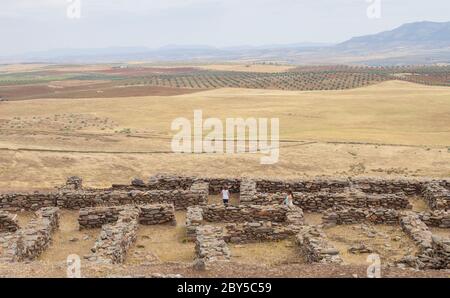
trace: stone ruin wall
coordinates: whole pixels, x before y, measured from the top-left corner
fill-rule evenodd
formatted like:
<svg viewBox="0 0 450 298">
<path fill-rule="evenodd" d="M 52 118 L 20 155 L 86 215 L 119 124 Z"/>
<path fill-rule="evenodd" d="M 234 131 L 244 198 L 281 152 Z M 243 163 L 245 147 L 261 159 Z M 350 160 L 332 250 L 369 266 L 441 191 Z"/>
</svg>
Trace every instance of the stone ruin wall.
<svg viewBox="0 0 450 298">
<path fill-rule="evenodd" d="M 350 208 L 340 207 L 336 207 L 326 211 L 322 217 L 322 224 L 326 226 L 330 226 L 352 224 L 358 224 L 368 222 L 373 224 L 377 224 L 398 225 L 399 223 L 400 213 L 396 210 L 392 209 L 378 208 L 373 208 L 367 209 L 348 207 Z"/>
<path fill-rule="evenodd" d="M 108 264 L 116 264 L 123 263 L 125 259 L 128 250 L 135 242 L 137 238 L 137 232 L 139 224 L 139 216 L 140 212 L 138 208 L 134 207 L 127 207 L 122 210 L 119 213 L 117 222 L 111 224 L 107 224 L 103 226 L 99 237 L 91 250 L 92 254 L 85 257 L 90 261 Z"/>
<path fill-rule="evenodd" d="M 186 210 L 188 206 L 199 205 L 203 205 L 207 203 L 208 197 L 208 185 L 202 182 L 192 184 L 191 189 L 185 190 L 181 189 L 167 190 L 149 190 L 145 191 L 139 190 L 118 190 L 108 189 L 104 190 L 82 189 L 75 189 L 64 187 L 57 191 L 53 192 L 13 193 L 0 194 L 0 209 L 9 210 L 28 210 L 35 211 L 45 207 L 58 207 L 62 209 L 77 210 L 83 208 L 99 206 L 116 206 L 136 204 L 172 203 L 177 210 Z"/>
<path fill-rule="evenodd" d="M 226 243 L 247 243 L 273 241 L 278 241 L 286 239 L 295 235 L 296 231 L 287 226 L 280 223 L 264 221 L 255 222 L 235 223 L 226 225 L 224 239 Z"/>
<path fill-rule="evenodd" d="M 226 184 L 230 186 L 232 192 L 240 192 L 241 204 L 254 205 L 268 205 L 281 203 L 289 189 L 294 192 L 294 203 L 305 211 L 318 212 L 324 211 L 335 206 L 345 206 L 359 208 L 368 208 L 381 207 L 391 209 L 406 209 L 410 208 L 407 196 L 423 196 L 433 210 L 448 210 L 450 205 L 449 180 L 409 179 L 387 179 L 367 178 L 345 179 L 328 179 L 294 180 L 290 181 L 208 178 L 173 176 L 154 176 L 147 184 L 139 179 L 134 179 L 130 185 L 116 185 L 108 189 L 82 189 L 82 179 L 77 177 L 70 177 L 65 186 L 54 192 L 14 193 L 0 194 L 0 209 L 11 210 L 37 210 L 44 207 L 57 207 L 77 210 L 81 208 L 108 205 L 146 204 L 155 203 L 174 203 L 176 210 L 185 210 L 190 206 L 207 204 L 208 194 L 218 194 L 222 186 Z"/>
<path fill-rule="evenodd" d="M 319 192 L 339 193 L 344 191 L 349 188 L 359 190 L 365 193 L 372 194 L 391 194 L 402 193 L 406 195 L 421 195 L 425 185 L 432 183 L 442 186 L 448 190 L 450 187 L 450 179 L 436 180 L 424 178 L 391 178 L 369 177 L 357 177 L 355 178 L 322 178 L 298 180 L 260 180 L 256 179 L 256 191 L 262 193 L 270 193 L 285 192 L 290 189 L 294 192 L 314 193 Z"/>
<path fill-rule="evenodd" d="M 425 223 L 421 220 L 419 215 L 411 212 L 400 219 L 400 224 L 404 232 L 415 242 L 419 249 L 419 252 L 414 256 L 410 256 L 402 260 L 402 262 L 419 269 L 450 269 L 450 238 L 443 238 L 432 234 Z"/>
<path fill-rule="evenodd" d="M 422 193 L 422 197 L 424 198 L 428 205 L 432 210 L 440 209 L 445 210 L 450 210 L 450 190 L 444 186 L 438 183 L 430 183 L 424 186 Z"/>
<path fill-rule="evenodd" d="M 102 227 L 102 233 L 90 257 L 102 262 L 121 263 L 130 245 L 135 241 L 137 227 L 140 221 L 145 224 L 162 223 L 153 216 L 162 212 L 150 208 L 143 212 L 143 206 L 130 208 L 122 206 L 167 202 L 172 203 L 176 209 L 187 209 L 187 237 L 197 241 L 220 243 L 220 247 L 226 247 L 226 242 L 239 243 L 280 240 L 296 234 L 296 242 L 305 258 L 312 262 L 323 262 L 338 263 L 343 262 L 319 227 L 303 226 L 303 211 L 325 212 L 323 222 L 327 225 L 369 222 L 376 224 L 400 224 L 402 228 L 418 245 L 420 252 L 411 260 L 405 260 L 420 268 L 448 268 L 449 250 L 449 240 L 433 236 L 427 226 L 449 228 L 450 222 L 448 210 L 450 197 L 450 184 L 449 180 L 405 179 L 380 179 L 368 178 L 346 179 L 323 179 L 288 181 L 236 179 L 208 179 L 169 177 L 154 179 L 146 183 L 138 179 L 133 180 L 130 186 L 114 186 L 109 189 L 82 189 L 82 179 L 71 177 L 65 186 L 55 192 L 22 194 L 18 193 L 0 194 L 0 209 L 10 209 L 37 210 L 44 207 L 59 207 L 67 209 L 80 209 L 80 228 Z M 8 247 L 12 260 L 33 259 L 41 253 L 51 240 L 51 232 L 54 228 L 54 221 L 42 220 L 45 216 L 39 215 L 40 223 L 32 222 L 22 231 L 7 235 L 13 245 Z M 225 207 L 221 205 L 207 206 L 208 194 L 217 194 L 224 184 L 230 185 L 232 192 L 240 192 L 241 206 Z M 417 213 L 404 211 L 411 208 L 407 196 L 422 196 L 433 211 Z M 294 190 L 294 202 L 300 211 L 288 212 L 281 203 L 289 189 Z M 0 229 L 14 229 L 10 214 L 3 216 L 0 212 Z M 219 231 L 213 227 L 203 226 L 204 222 L 228 222 L 227 226 Z M 200 243 L 197 256 L 202 255 L 202 251 L 211 251 L 213 255 L 218 252 Z M 174 222 L 173 210 L 162 216 L 163 221 Z M 197 264 L 204 267 L 209 257 L 197 257 Z M 25 242 L 21 236 L 25 230 L 30 235 Z M 126 230 L 124 222 L 133 224 Z M 143 214 L 148 214 L 147 218 L 142 221 Z"/>
<path fill-rule="evenodd" d="M 228 223 L 233 222 L 240 222 L 263 221 L 283 222 L 286 221 L 286 216 L 290 209 L 281 205 L 270 205 L 266 206 L 256 205 L 249 205 L 229 206 L 227 207 L 221 204 L 202 206 L 203 221 L 211 222 L 224 222 Z"/>
<path fill-rule="evenodd" d="M 156 204 L 152 205 L 126 206 L 100 207 L 84 208 L 80 210 L 78 220 L 80 230 L 87 229 L 100 228 L 104 225 L 118 222 L 120 213 L 124 210 L 132 207 L 137 209 L 139 213 L 139 224 L 146 225 L 152 225 L 167 224 L 176 225 L 175 212 L 174 206 L 171 204 Z"/>
<path fill-rule="evenodd" d="M 192 206 L 194 207 L 188 207 L 186 215 L 186 234 L 187 240 L 194 241 L 195 241 L 197 230 L 197 228 L 203 224 L 203 210 L 201 207 L 197 206 Z"/>
<path fill-rule="evenodd" d="M 450 228 L 450 212 L 442 210 L 427 212 L 415 212 L 411 211 L 377 208 L 367 209 L 339 207 L 327 210 L 323 215 L 322 222 L 324 226 L 331 226 L 345 224 L 352 224 L 367 223 L 378 224 L 399 225 L 405 233 L 412 239 L 419 249 L 418 253 L 414 256 L 410 256 L 403 258 L 400 262 L 419 269 L 443 269 L 450 268 L 450 238 L 442 238 L 432 234 L 428 226 L 443 228 Z"/>
<path fill-rule="evenodd" d="M 113 190 L 165 190 L 182 189 L 187 190 L 191 188 L 194 183 L 207 183 L 209 194 L 215 195 L 220 193 L 224 185 L 228 186 L 231 193 L 239 193 L 241 180 L 234 178 L 209 178 L 190 176 L 182 176 L 159 174 L 149 178 L 148 182 L 146 182 L 141 179 L 135 178 L 130 185 L 113 185 Z"/>
<path fill-rule="evenodd" d="M 14 232 L 20 229 L 20 228 L 17 218 L 16 220 L 16 216 L 8 212 L 0 210 L 0 233 L 3 232 Z"/>
<path fill-rule="evenodd" d="M 85 208 L 80 211 L 78 220 L 80 229 L 102 228 L 100 235 L 94 246 L 91 250 L 92 254 L 85 257 L 90 261 L 111 264 L 116 264 L 123 263 L 129 248 L 133 245 L 136 240 L 139 224 L 148 225 L 152 225 L 167 224 L 176 225 L 175 210 L 173 204 L 156 204 L 152 205 L 146 205 L 136 206 L 130 205 L 124 206 L 102 207 Z"/>
<path fill-rule="evenodd" d="M 449 180 L 411 179 L 354 178 L 352 179 L 323 179 L 287 181 L 263 180 L 242 180 L 241 185 L 241 203 L 258 205 L 271 204 L 280 204 L 286 196 L 289 189 L 294 193 L 294 203 L 305 211 L 316 212 L 322 212 L 330 208 L 342 206 L 362 208 L 411 209 L 407 196 L 419 196 L 424 198 L 432 210 L 449 210 L 450 200 Z"/>
<path fill-rule="evenodd" d="M 201 226 L 196 229 L 195 250 L 195 255 L 194 268 L 197 270 L 207 270 L 209 265 L 219 262 L 226 262 L 230 260 L 230 251 L 224 239 L 223 230 L 221 227 L 216 227 L 205 225 L 206 226 Z"/>
<path fill-rule="evenodd" d="M 0 194 L 0 209 L 7 210 L 19 210 L 36 211 L 42 208 L 47 207 L 53 207 L 57 206 L 56 201 L 57 197 L 57 193 L 39 192 L 34 192 L 32 193 L 10 193 Z"/>
<path fill-rule="evenodd" d="M 436 211 L 426 212 L 422 212 L 418 213 L 418 214 L 420 218 L 426 225 L 431 227 L 446 228 L 450 228 L 450 209 L 449 211 L 439 210 L 434 210 Z"/>
<path fill-rule="evenodd" d="M 293 203 L 305 211 L 312 212 L 322 212 L 330 208 L 342 206 L 358 208 L 365 208 L 382 207 L 392 209 L 410 209 L 411 206 L 407 197 L 402 194 L 364 194 L 360 192 L 352 192 L 330 193 L 326 192 L 310 193 L 304 193 L 294 192 L 293 195 L 294 198 Z M 258 193 L 251 203 L 256 205 L 275 204 L 281 204 L 288 193 Z"/>
<path fill-rule="evenodd" d="M 207 206 L 196 206 L 188 208 L 186 219 L 186 231 L 188 240 L 195 240 L 197 228 L 202 226 L 205 223 L 227 223 L 224 230 L 224 239 L 226 242 L 239 243 L 245 243 L 261 241 L 272 241 L 285 239 L 295 234 L 304 223 L 303 212 L 299 207 L 290 208 L 280 205 L 267 206 L 251 205 L 230 206 L 226 207 L 222 205 L 209 205 Z"/>
<path fill-rule="evenodd" d="M 55 207 L 46 207 L 48 208 L 43 208 L 36 212 L 36 217 L 31 220 L 24 229 L 18 229 L 15 233 L 7 235 L 5 238 L 6 251 L 2 257 L 2 261 L 13 262 L 17 262 L 29 260 L 33 260 L 40 256 L 45 249 L 51 244 L 53 232 L 59 227 L 59 209 Z"/>
<path fill-rule="evenodd" d="M 297 235 L 295 241 L 299 251 L 302 256 L 306 262 L 311 263 L 320 263 L 341 264 L 343 261 L 340 256 L 338 250 L 328 241 L 326 236 L 322 229 L 318 226 L 305 226 L 307 225 L 301 227 L 301 229 Z"/>
</svg>

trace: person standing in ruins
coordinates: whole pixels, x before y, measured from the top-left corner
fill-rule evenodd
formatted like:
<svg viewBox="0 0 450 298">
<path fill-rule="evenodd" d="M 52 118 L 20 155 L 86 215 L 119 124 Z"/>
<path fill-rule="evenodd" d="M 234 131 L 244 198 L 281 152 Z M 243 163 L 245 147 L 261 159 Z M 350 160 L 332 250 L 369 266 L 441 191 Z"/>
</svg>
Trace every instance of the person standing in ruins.
<svg viewBox="0 0 450 298">
<path fill-rule="evenodd" d="M 230 193 L 227 185 L 224 185 L 223 189 L 222 190 L 222 194 L 223 202 L 226 207 L 228 206 L 229 202 Z"/>
<path fill-rule="evenodd" d="M 285 198 L 283 202 L 284 205 L 290 208 L 294 207 L 293 201 L 294 197 L 293 198 L 293 193 L 290 189 L 288 192 L 288 194 Z"/>
</svg>

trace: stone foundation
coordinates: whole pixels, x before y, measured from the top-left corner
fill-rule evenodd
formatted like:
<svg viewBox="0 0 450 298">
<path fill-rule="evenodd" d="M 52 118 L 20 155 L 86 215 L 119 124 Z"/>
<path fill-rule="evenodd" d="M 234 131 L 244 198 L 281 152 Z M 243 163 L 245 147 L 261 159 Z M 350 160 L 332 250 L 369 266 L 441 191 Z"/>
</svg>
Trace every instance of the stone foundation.
<svg viewBox="0 0 450 298">
<path fill-rule="evenodd" d="M 208 183 L 208 190 L 210 194 L 219 194 L 223 186 L 227 185 L 231 193 L 240 193 L 240 179 L 226 178 L 209 178 L 190 176 L 158 174 L 158 175 L 151 176 L 146 184 L 142 179 L 135 178 L 130 185 L 113 185 L 113 189 L 118 190 L 175 190 L 173 189 L 187 190 L 191 188 L 194 183 Z"/>
<path fill-rule="evenodd" d="M 53 207 L 57 206 L 56 201 L 57 196 L 56 193 L 32 192 L 34 193 L 12 193 L 0 194 L 0 209 L 9 210 L 19 210 L 36 211 L 42 208 L 47 207 Z"/>
<path fill-rule="evenodd" d="M 127 207 L 119 212 L 119 217 L 116 223 L 104 225 L 97 241 L 92 249 L 92 255 L 85 257 L 90 261 L 92 261 L 107 264 L 118 264 L 124 262 L 127 252 L 136 240 L 139 223 L 139 209 L 136 207 Z"/>
<path fill-rule="evenodd" d="M 196 236 L 196 231 L 198 227 L 202 225 L 203 221 L 203 210 L 201 207 L 195 206 L 197 207 L 188 207 L 186 215 L 186 231 L 187 239 L 193 241 L 195 240 Z"/>
<path fill-rule="evenodd" d="M 426 262 L 428 268 L 435 269 L 450 269 L 450 238 L 444 238 L 436 236 L 432 236 L 432 248 L 430 257 L 431 259 L 427 264 Z"/>
<path fill-rule="evenodd" d="M 377 224 L 398 225 L 399 223 L 400 214 L 397 210 L 380 208 L 375 208 L 367 209 L 348 207 L 336 207 L 326 211 L 322 217 L 322 221 L 323 225 L 328 226 L 340 225 L 347 224 L 358 224 L 366 222 Z"/>
<path fill-rule="evenodd" d="M 290 212 L 289 208 L 281 205 L 262 206 L 256 205 L 227 206 L 229 207 L 219 204 L 202 206 L 203 219 L 208 222 L 224 222 L 228 223 L 237 222 L 271 221 L 274 222 L 285 222 L 286 220 L 287 213 Z"/>
<path fill-rule="evenodd" d="M 50 207 L 46 208 L 43 208 L 36 212 L 36 218 L 32 219 L 25 228 L 16 232 L 8 237 L 7 248 L 6 254 L 4 254 L 3 261 L 18 262 L 28 260 L 33 260 L 40 256 L 51 243 L 53 232 L 58 228 L 59 222 L 59 209 L 55 207 Z"/>
<path fill-rule="evenodd" d="M 419 248 L 419 252 L 414 256 L 409 256 L 405 258 L 400 262 L 419 269 L 450 269 L 450 238 L 442 238 L 432 234 L 424 222 L 421 221 L 419 214 L 410 213 L 400 219 L 401 226 L 405 233 L 410 236 Z"/>
<path fill-rule="evenodd" d="M 259 203 L 257 199 L 256 181 L 252 180 L 242 180 L 240 186 L 240 204 L 250 205 L 253 204 L 262 205 L 262 203 Z"/>
<path fill-rule="evenodd" d="M 85 208 L 80 210 L 78 221 L 80 230 L 85 229 L 100 228 L 104 225 L 114 223 L 118 221 L 120 212 L 126 209 L 133 208 L 137 208 L 139 212 L 139 223 L 145 225 L 156 225 L 170 223 L 168 224 L 176 225 L 175 212 L 173 205 L 169 204 L 154 204 L 156 205 L 128 206 L 96 207 L 90 208 Z"/>
<path fill-rule="evenodd" d="M 433 210 L 439 209 L 446 210 L 450 210 L 450 192 L 448 189 L 436 182 L 432 182 L 425 185 L 422 192 L 422 196 L 425 200 L 430 208 Z"/>
<path fill-rule="evenodd" d="M 219 227 L 207 226 L 199 226 L 196 231 L 196 237 L 195 252 L 196 258 L 194 262 L 194 268 L 197 270 L 206 270 L 210 264 L 217 262 L 229 261 L 230 257 L 230 252 L 228 247 L 224 240 L 223 229 Z"/>
<path fill-rule="evenodd" d="M 339 254 L 339 252 L 327 239 L 325 234 L 320 227 L 316 226 L 302 226 L 299 232 L 296 237 L 296 245 L 298 246 L 300 253 L 307 263 L 326 263 L 339 264 L 343 262 Z"/>
<path fill-rule="evenodd" d="M 3 232 L 14 232 L 20 229 L 20 228 L 17 218 L 16 220 L 16 216 L 8 212 L 2 211 L 0 209 L 0 233 Z"/>
<path fill-rule="evenodd" d="M 381 207 L 391 209 L 408 209 L 412 208 L 407 197 L 401 193 L 397 194 L 366 194 L 357 190 L 348 191 L 350 190 L 337 193 L 322 192 L 314 193 L 304 193 L 294 192 L 294 204 L 305 211 L 312 212 L 321 212 L 331 208 L 341 206 L 359 208 L 370 208 Z M 253 197 L 254 199 L 253 203 L 256 205 L 281 204 L 287 195 L 287 193 L 258 193 Z"/>
<path fill-rule="evenodd" d="M 419 216 L 422 221 L 428 226 L 433 227 L 446 228 L 450 228 L 450 211 L 438 210 L 430 212 L 423 212 L 419 213 Z"/>
<path fill-rule="evenodd" d="M 175 210 L 173 205 L 169 204 L 158 204 L 154 205 L 148 205 L 140 206 L 139 209 L 140 213 L 139 218 L 139 223 L 143 225 L 151 225 L 170 224 L 176 226 Z"/>
<path fill-rule="evenodd" d="M 190 206 L 206 204 L 208 199 L 207 186 L 203 185 L 203 188 L 195 188 L 191 190 L 160 190 L 140 191 L 136 190 L 126 191 L 91 191 L 67 192 L 59 195 L 57 201 L 58 206 L 65 209 L 77 210 L 81 208 L 100 206 L 117 206 L 135 204 L 155 204 L 162 203 L 173 204 L 177 210 L 185 210 Z"/>
<path fill-rule="evenodd" d="M 432 234 L 425 223 L 420 220 L 420 216 L 413 212 L 409 212 L 404 216 L 400 218 L 400 225 L 402 229 L 416 244 L 420 250 L 426 250 L 431 248 Z"/>
<path fill-rule="evenodd" d="M 80 230 L 87 229 L 101 228 L 103 225 L 117 222 L 119 218 L 119 213 L 124 209 L 121 207 L 95 207 L 91 208 L 84 208 L 79 211 L 79 215 L 78 220 Z"/>
<path fill-rule="evenodd" d="M 225 226 L 226 232 L 224 238 L 225 242 L 230 243 L 248 243 L 270 241 L 277 241 L 286 239 L 295 235 L 297 231 L 285 225 L 279 223 L 269 222 L 259 221 L 261 222 L 252 222 L 238 223 L 230 224 Z"/>
<path fill-rule="evenodd" d="M 225 228 L 225 242 L 241 243 L 263 241 L 271 241 L 284 239 L 295 234 L 304 222 L 303 212 L 300 208 L 296 207 L 289 208 L 281 205 L 268 206 L 248 205 L 234 206 L 211 205 L 202 207 L 190 207 L 187 212 L 186 223 L 187 239 L 193 241 L 197 228 L 205 222 L 230 223 Z"/>
</svg>

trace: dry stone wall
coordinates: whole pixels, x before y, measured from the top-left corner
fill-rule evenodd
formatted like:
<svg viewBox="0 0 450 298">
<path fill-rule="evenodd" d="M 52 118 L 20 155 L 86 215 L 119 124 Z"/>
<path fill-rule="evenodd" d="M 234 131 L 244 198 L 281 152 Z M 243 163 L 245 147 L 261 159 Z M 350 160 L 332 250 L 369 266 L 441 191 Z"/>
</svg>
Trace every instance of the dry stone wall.
<svg viewBox="0 0 450 298">
<path fill-rule="evenodd" d="M 450 211 L 438 210 L 434 211 L 428 212 L 423 212 L 419 213 L 419 216 L 422 221 L 428 226 L 433 227 L 446 228 L 450 228 Z"/>
<path fill-rule="evenodd" d="M 421 250 L 426 250 L 431 248 L 432 238 L 432 234 L 425 223 L 420 220 L 420 216 L 416 213 L 412 212 L 407 212 L 404 216 L 400 218 L 400 224 L 404 232 L 418 245 Z"/>
<path fill-rule="evenodd" d="M 139 223 L 145 225 L 154 225 L 167 224 L 176 225 L 175 210 L 173 204 L 156 204 L 152 205 L 147 205 L 139 206 Z"/>
<path fill-rule="evenodd" d="M 16 216 L 8 212 L 0 210 L 0 233 L 3 232 L 14 232 L 20 229 L 20 228 L 17 218 L 16 220 Z"/>
<path fill-rule="evenodd" d="M 116 264 L 124 262 L 127 252 L 136 240 L 139 223 L 139 216 L 140 210 L 136 207 L 127 207 L 119 212 L 119 217 L 116 223 L 104 225 L 97 241 L 92 249 L 92 255 L 85 257 L 90 261 L 108 264 Z"/>
<path fill-rule="evenodd" d="M 59 207 L 66 209 L 79 210 L 77 209 L 88 207 L 103 206 L 116 206 L 134 204 L 145 204 L 166 203 L 173 204 L 177 210 L 184 210 L 190 206 L 205 204 L 207 203 L 208 195 L 205 191 L 205 189 L 194 189 L 192 190 L 160 190 L 140 191 L 136 190 L 126 191 L 115 191 L 111 190 L 101 191 L 86 191 L 61 193 L 58 198 L 57 203 Z"/>
<path fill-rule="evenodd" d="M 160 174 L 150 177 L 150 178 L 146 184 L 142 179 L 137 178 L 133 179 L 131 185 L 113 185 L 113 189 L 118 190 L 167 190 L 182 189 L 187 190 L 191 188 L 194 183 L 208 183 L 208 190 L 210 194 L 219 194 L 223 186 L 227 185 L 231 193 L 240 193 L 240 179 L 230 178 L 201 178 L 193 176 L 168 175 Z"/>
<path fill-rule="evenodd" d="M 299 208 L 294 206 L 290 208 L 281 205 L 267 206 L 252 205 L 246 206 L 230 206 L 226 207 L 222 205 L 211 205 L 202 207 L 189 207 L 186 218 L 186 223 L 187 239 L 192 240 L 195 235 L 196 229 L 205 222 L 232 223 L 225 227 L 226 234 L 225 238 L 225 242 L 243 243 L 259 241 L 269 241 L 285 239 L 295 234 L 304 223 L 303 211 Z"/>
<path fill-rule="evenodd" d="M 350 187 L 350 181 L 347 179 L 334 179 L 330 178 L 330 179 L 299 180 L 257 180 L 257 192 L 266 193 L 270 193 L 285 192 L 288 190 L 295 192 L 305 192 L 310 193 L 323 191 L 337 193 L 342 192 L 346 188 Z"/>
<path fill-rule="evenodd" d="M 197 228 L 202 225 L 203 221 L 203 210 L 202 208 L 198 206 L 193 206 L 195 207 L 188 207 L 186 215 L 186 231 L 187 239 L 193 241 L 194 239 L 195 241 Z"/>
<path fill-rule="evenodd" d="M 249 205 L 269 205 L 282 202 L 288 189 L 294 191 L 295 203 L 305 211 L 320 212 L 338 205 L 360 208 L 382 207 L 392 209 L 406 209 L 410 207 L 406 196 L 417 195 L 423 195 L 432 209 L 448 209 L 450 194 L 450 184 L 449 180 L 434 181 L 429 179 L 384 179 L 371 178 L 339 179 L 326 178 L 298 180 L 258 180 L 223 178 L 205 178 L 178 176 L 158 175 L 146 183 L 139 179 L 134 179 L 130 185 L 115 185 L 109 189 L 85 189 L 82 185 L 82 179 L 78 177 L 70 177 L 65 186 L 54 192 L 16 193 L 0 194 L 0 209 L 11 210 L 37 210 L 44 207 L 58 207 L 66 209 L 78 209 L 87 207 L 135 204 L 174 203 L 176 210 L 184 210 L 191 206 L 206 204 L 208 194 L 217 194 L 224 185 L 228 185 L 232 192 L 241 192 L 241 203 Z"/>
<path fill-rule="evenodd" d="M 432 234 L 425 223 L 421 220 L 419 214 L 410 212 L 401 218 L 400 221 L 401 226 L 405 233 L 410 236 L 413 241 L 419 246 L 419 252 L 414 256 L 409 256 L 400 261 L 402 262 L 419 269 L 450 269 L 450 238 L 442 238 Z"/>
<path fill-rule="evenodd" d="M 322 217 L 322 221 L 323 225 L 330 226 L 348 224 L 357 224 L 361 223 L 368 222 L 375 224 L 398 225 L 401 214 L 396 210 L 392 209 L 378 208 L 365 209 L 361 208 L 345 207 L 336 207 L 326 211 Z"/>
<path fill-rule="evenodd" d="M 82 186 L 82 179 L 78 177 L 70 177 L 64 186 L 60 187 L 57 191 L 51 192 L 15 193 L 6 193 L 0 194 L 0 210 L 24 210 L 35 211 L 45 207 L 58 207 L 63 209 L 78 210 L 82 208 L 101 206 L 117 206 L 133 204 L 144 204 L 167 203 L 173 204 L 177 210 L 184 210 L 190 206 L 206 204 L 208 199 L 209 187 L 208 183 L 204 181 L 192 181 L 187 189 L 176 187 L 165 190 L 156 189 L 150 191 L 147 186 L 136 189 L 134 185 L 121 187 L 117 186 L 110 189 L 84 189 Z"/>
<path fill-rule="evenodd" d="M 268 206 L 252 205 L 226 206 L 219 204 L 202 206 L 203 220 L 210 222 L 225 222 L 229 223 L 234 222 L 243 222 L 262 221 L 285 222 L 287 213 L 289 212 L 289 208 L 281 205 L 270 205 Z"/>
<path fill-rule="evenodd" d="M 226 232 L 224 238 L 225 242 L 230 243 L 247 243 L 267 241 L 277 241 L 289 238 L 296 234 L 296 230 L 289 227 L 280 223 L 271 222 L 265 221 L 261 221 L 257 222 L 251 222 L 228 224 L 225 228 Z"/>
<path fill-rule="evenodd" d="M 432 210 L 442 209 L 443 210 L 450 210 L 450 190 L 436 182 L 432 182 L 425 185 L 422 192 L 422 196 Z"/>
<path fill-rule="evenodd" d="M 220 193 L 224 185 L 226 185 L 231 193 L 240 193 L 241 189 L 241 180 L 239 179 L 225 178 L 202 178 L 202 180 L 208 183 L 209 183 L 209 193 L 213 195 L 217 194 L 221 194 Z"/>
<path fill-rule="evenodd" d="M 17 231 L 13 234 L 9 236 L 7 250 L 2 261 L 17 262 L 28 260 L 33 260 L 40 256 L 51 243 L 53 232 L 58 228 L 59 222 L 59 209 L 55 207 L 46 207 L 48 208 L 43 208 L 36 212 L 36 217 L 29 222 L 25 228 Z"/>
<path fill-rule="evenodd" d="M 85 229 L 99 228 L 106 224 L 109 224 L 117 222 L 120 214 L 123 210 L 131 208 L 137 208 L 139 212 L 139 223 L 145 225 L 150 225 L 169 224 L 176 225 L 175 212 L 174 206 L 171 204 L 156 204 L 152 205 L 130 206 L 95 207 L 91 208 L 84 208 L 80 210 L 78 221 L 80 230 Z"/>
<path fill-rule="evenodd" d="M 432 249 L 430 254 L 430 258 L 428 263 L 428 267 L 432 269 L 450 269 L 450 238 L 444 238 L 437 236 L 433 235 L 432 240 Z"/>
<path fill-rule="evenodd" d="M 343 262 L 339 254 L 339 251 L 328 241 L 326 236 L 322 229 L 318 226 L 302 226 L 299 232 L 296 236 L 296 245 L 298 246 L 300 253 L 307 263 L 326 263 L 339 264 Z"/>
<path fill-rule="evenodd" d="M 91 208 L 84 208 L 79 211 L 79 215 L 78 220 L 80 230 L 87 229 L 101 228 L 103 225 L 108 224 L 114 223 L 118 221 L 120 211 L 124 208 L 118 207 L 93 207 Z"/>
<path fill-rule="evenodd" d="M 252 180 L 242 180 L 240 186 L 240 204 L 246 204 L 244 205 L 253 204 L 262 205 L 262 203 L 259 203 L 257 199 L 258 199 L 257 194 L 257 188 L 256 181 Z"/>
<path fill-rule="evenodd" d="M 196 235 L 195 252 L 196 258 L 194 262 L 194 268 L 198 270 L 206 270 L 212 264 L 218 262 L 229 261 L 230 257 L 230 252 L 228 246 L 224 240 L 223 229 L 219 227 L 215 227 L 206 225 L 198 227 L 196 231 Z"/>
<path fill-rule="evenodd" d="M 396 194 L 366 194 L 357 190 L 355 190 L 337 193 L 321 192 L 313 193 L 303 193 L 295 192 L 293 193 L 294 197 L 293 203 L 305 211 L 314 212 L 321 212 L 334 207 L 341 206 L 360 208 L 368 208 L 381 207 L 391 209 L 409 209 L 412 207 L 409 202 L 408 198 L 404 195 L 400 193 Z M 281 204 L 288 193 L 259 193 L 254 197 L 252 204 L 256 205 Z"/>
<path fill-rule="evenodd" d="M 72 176 L 67 178 L 66 183 L 64 187 L 65 189 L 80 190 L 83 188 L 83 181 L 81 177 L 76 176 Z"/>
<path fill-rule="evenodd" d="M 0 209 L 9 210 L 21 210 L 36 211 L 42 208 L 47 207 L 56 207 L 56 200 L 57 196 L 56 193 L 32 192 L 34 193 L 10 193 L 0 194 Z"/>
<path fill-rule="evenodd" d="M 362 177 L 364 178 L 351 178 L 351 186 L 362 191 L 365 193 L 374 194 L 395 194 L 402 193 L 406 195 L 420 195 L 424 184 L 429 180 L 423 180 L 407 178 L 401 179 L 391 179 L 371 177 L 369 178 Z"/>
</svg>

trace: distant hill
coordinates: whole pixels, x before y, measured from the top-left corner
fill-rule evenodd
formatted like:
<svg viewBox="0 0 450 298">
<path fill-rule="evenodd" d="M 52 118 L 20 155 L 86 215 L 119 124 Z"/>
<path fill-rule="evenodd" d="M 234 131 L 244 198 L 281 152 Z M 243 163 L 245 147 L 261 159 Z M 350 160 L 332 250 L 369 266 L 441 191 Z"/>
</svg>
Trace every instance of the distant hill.
<svg viewBox="0 0 450 298">
<path fill-rule="evenodd" d="M 337 48 L 344 49 L 358 49 L 360 50 L 365 48 L 368 50 L 380 49 L 385 50 L 396 47 L 404 47 L 435 48 L 445 46 L 450 46 L 450 22 L 440 23 L 423 21 L 425 22 L 407 23 L 393 30 L 382 32 L 377 34 L 355 37 L 341 44 L 337 45 Z"/>
<path fill-rule="evenodd" d="M 204 45 L 171 45 L 156 49 L 141 47 L 128 48 L 122 47 L 99 49 L 65 49 L 20 55 L 13 57 L 0 57 L 0 63 L 42 62 L 47 63 L 95 63 L 141 61 L 161 62 L 174 61 L 204 62 L 237 61 L 252 61 L 256 62 L 269 61 L 296 64 L 354 64 L 377 65 L 390 65 L 450 63 L 450 22 L 431 22 L 425 21 L 405 24 L 395 29 L 376 34 L 357 37 L 336 45 L 320 43 L 300 43 L 284 45 L 244 46 L 217 48 Z"/>
</svg>

